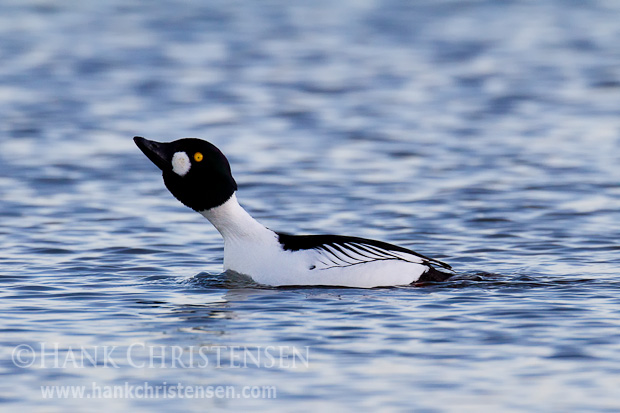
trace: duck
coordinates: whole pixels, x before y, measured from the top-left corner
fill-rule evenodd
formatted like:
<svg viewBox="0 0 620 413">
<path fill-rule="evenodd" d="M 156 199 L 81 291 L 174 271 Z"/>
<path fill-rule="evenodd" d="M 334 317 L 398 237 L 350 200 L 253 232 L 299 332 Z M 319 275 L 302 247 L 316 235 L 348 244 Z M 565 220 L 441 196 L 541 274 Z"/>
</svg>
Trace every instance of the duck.
<svg viewBox="0 0 620 413">
<path fill-rule="evenodd" d="M 168 142 L 159 142 L 136 136 L 134 142 L 147 158 L 161 170 L 165 186 L 177 200 L 205 217 L 222 236 L 224 244 L 223 271 L 237 273 L 249 277 L 256 283 L 268 286 L 320 286 L 366 288 L 402 286 L 421 283 L 446 281 L 454 275 L 450 265 L 400 246 L 381 241 L 347 235 L 295 235 L 271 230 L 252 217 L 239 203 L 237 197 L 238 186 L 232 174 L 230 164 L 225 155 L 212 143 L 198 138 L 184 138 Z"/>
</svg>

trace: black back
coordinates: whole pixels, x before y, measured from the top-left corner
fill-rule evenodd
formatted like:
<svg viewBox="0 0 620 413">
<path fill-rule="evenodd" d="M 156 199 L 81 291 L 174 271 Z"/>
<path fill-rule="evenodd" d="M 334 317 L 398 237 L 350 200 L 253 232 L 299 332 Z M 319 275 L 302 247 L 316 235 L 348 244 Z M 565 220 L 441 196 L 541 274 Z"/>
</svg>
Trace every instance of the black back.
<svg viewBox="0 0 620 413">
<path fill-rule="evenodd" d="M 451 266 L 436 259 L 430 258 L 406 248 L 380 241 L 358 237 L 334 235 L 292 235 L 284 233 L 277 233 L 279 241 L 284 250 L 295 251 L 313 249 L 321 249 L 327 246 L 331 246 L 342 252 L 342 247 L 346 247 L 347 244 L 358 244 L 371 246 L 387 252 L 394 251 L 413 255 L 422 259 L 426 265 L 434 264 L 447 269 L 451 269 Z"/>
</svg>

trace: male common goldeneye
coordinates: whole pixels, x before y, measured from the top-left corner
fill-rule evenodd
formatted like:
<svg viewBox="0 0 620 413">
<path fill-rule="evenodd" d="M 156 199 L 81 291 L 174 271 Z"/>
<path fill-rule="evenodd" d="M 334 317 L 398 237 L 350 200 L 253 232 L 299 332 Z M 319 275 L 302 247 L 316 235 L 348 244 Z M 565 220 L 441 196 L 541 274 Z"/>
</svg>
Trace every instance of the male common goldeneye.
<svg viewBox="0 0 620 413">
<path fill-rule="evenodd" d="M 164 182 L 169 191 L 181 202 L 206 217 L 220 233 L 224 240 L 224 269 L 247 275 L 258 283 L 272 286 L 295 285 L 315 285 L 357 287 L 365 288 L 403 285 L 426 281 L 444 281 L 453 275 L 437 270 L 435 266 L 450 270 L 449 265 L 405 248 L 379 241 L 355 237 L 331 235 L 291 235 L 270 230 L 251 217 L 239 204 L 236 197 L 237 184 L 233 178 L 228 160 L 213 144 L 200 139 L 186 138 L 167 143 L 160 143 L 135 136 L 134 141 L 149 159 L 163 171 Z"/>
</svg>

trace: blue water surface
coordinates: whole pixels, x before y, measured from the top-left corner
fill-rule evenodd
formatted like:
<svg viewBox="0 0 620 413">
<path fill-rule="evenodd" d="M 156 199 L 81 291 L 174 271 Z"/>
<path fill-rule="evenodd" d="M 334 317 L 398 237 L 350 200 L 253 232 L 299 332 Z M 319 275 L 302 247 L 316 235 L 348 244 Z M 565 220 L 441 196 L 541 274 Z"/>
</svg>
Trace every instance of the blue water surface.
<svg viewBox="0 0 620 413">
<path fill-rule="evenodd" d="M 613 412 L 620 410 L 620 187 L 620 3 L 612 0 L 552 1 L 431 0 L 297 1 L 94 1 L 4 0 L 0 10 L 0 411 L 230 411 Z M 369 289 L 323 288 L 268 288 L 222 273 L 223 242 L 207 221 L 175 200 L 166 190 L 158 171 L 131 142 L 134 134 L 161 141 L 193 136 L 211 140 L 228 155 L 239 186 L 239 201 L 268 228 L 295 233 L 337 233 L 390 241 L 452 264 L 460 276 L 450 282 L 421 286 Z M 277 397 L 107 397 L 44 398 L 41 386 L 144 386 L 265 386 L 276 389 Z M 261 362 L 244 362 L 233 349 L 262 355 Z M 191 355 L 211 360 L 207 366 L 189 363 Z M 106 347 L 114 365 L 101 356 Z M 268 364 L 267 347 L 277 363 Z"/>
</svg>

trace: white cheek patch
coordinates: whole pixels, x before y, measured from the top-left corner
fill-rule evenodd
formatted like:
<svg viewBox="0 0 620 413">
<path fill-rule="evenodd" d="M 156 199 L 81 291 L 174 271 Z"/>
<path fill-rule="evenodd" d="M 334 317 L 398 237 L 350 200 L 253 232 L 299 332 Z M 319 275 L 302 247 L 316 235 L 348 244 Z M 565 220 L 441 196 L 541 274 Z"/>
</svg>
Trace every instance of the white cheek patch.
<svg viewBox="0 0 620 413">
<path fill-rule="evenodd" d="M 189 171 L 191 167 L 191 163 L 189 158 L 185 152 L 177 152 L 173 155 L 172 162 L 173 170 L 177 175 L 182 176 L 186 175 Z"/>
</svg>

